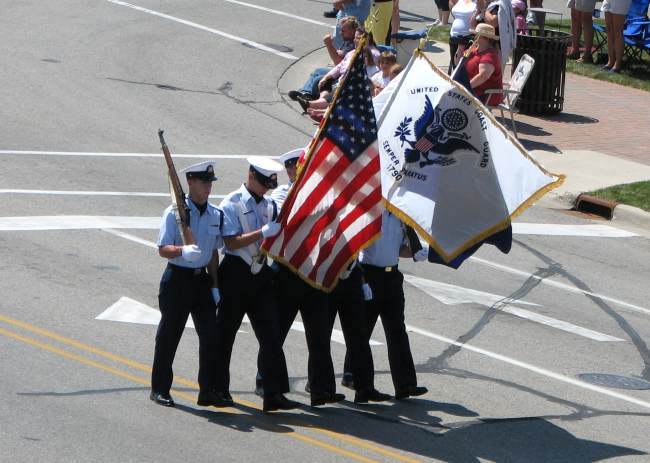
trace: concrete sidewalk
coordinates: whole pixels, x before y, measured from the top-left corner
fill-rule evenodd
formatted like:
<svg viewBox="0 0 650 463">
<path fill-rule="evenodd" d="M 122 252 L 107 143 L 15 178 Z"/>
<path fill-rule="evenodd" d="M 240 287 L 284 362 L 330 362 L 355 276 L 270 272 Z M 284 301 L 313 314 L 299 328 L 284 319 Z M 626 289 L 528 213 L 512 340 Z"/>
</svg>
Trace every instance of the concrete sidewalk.
<svg viewBox="0 0 650 463">
<path fill-rule="evenodd" d="M 618 184 L 630 183 L 650 179 L 650 93 L 623 86 L 571 74 L 566 75 L 564 111 L 558 115 L 537 117 L 525 115 L 515 116 L 520 141 L 539 162 L 552 172 L 564 174 L 566 179 L 563 185 L 549 194 L 544 201 L 553 203 L 559 201 L 566 207 L 571 207 L 576 197 L 581 193 Z M 308 54 L 288 68 L 277 85 L 283 98 L 299 112 L 301 107 L 286 96 L 288 91 L 300 88 L 311 71 L 329 64 L 329 57 L 323 47 Z M 635 226 L 650 229 L 650 214 L 635 208 L 616 206 L 615 218 L 628 222 Z M 428 54 L 435 64 L 446 68 L 449 58 L 447 43 L 435 43 L 434 51 Z M 509 120 L 504 124 L 509 127 Z"/>
</svg>

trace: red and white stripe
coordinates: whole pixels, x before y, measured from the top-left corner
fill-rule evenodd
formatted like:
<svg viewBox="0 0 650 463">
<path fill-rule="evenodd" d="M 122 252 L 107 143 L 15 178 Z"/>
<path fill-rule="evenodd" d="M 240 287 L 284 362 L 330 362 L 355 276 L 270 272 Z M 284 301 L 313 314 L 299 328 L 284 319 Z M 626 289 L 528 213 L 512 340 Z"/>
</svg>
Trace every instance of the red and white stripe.
<svg viewBox="0 0 650 463">
<path fill-rule="evenodd" d="M 433 143 L 426 138 L 424 135 L 423 137 L 418 140 L 414 146 L 414 148 L 423 153 L 425 153 L 430 150 L 433 146 Z"/>
<path fill-rule="evenodd" d="M 324 139 L 316 149 L 313 157 L 305 171 L 301 183 L 289 202 L 283 205 L 285 217 L 281 233 L 265 242 L 264 247 L 270 254 L 287 262 L 303 276 L 319 287 L 330 289 L 335 285 L 338 275 L 349 260 L 370 240 L 380 232 L 382 211 L 378 153 L 375 142 L 352 163 L 331 141 Z"/>
</svg>

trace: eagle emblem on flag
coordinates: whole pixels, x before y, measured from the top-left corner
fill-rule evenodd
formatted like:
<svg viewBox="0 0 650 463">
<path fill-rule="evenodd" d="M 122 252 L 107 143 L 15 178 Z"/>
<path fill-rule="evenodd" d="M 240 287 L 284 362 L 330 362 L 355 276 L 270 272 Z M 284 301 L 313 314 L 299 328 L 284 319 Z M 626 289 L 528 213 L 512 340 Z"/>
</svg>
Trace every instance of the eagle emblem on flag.
<svg viewBox="0 0 650 463">
<path fill-rule="evenodd" d="M 427 94 L 422 114 L 413 124 L 414 139 L 407 139 L 407 135 L 411 135 L 411 126 L 412 118 L 406 117 L 399 125 L 395 131 L 394 136 L 399 137 L 402 146 L 406 143 L 410 146 L 405 149 L 404 154 L 406 163 L 419 163 L 420 168 L 430 165 L 437 165 L 442 167 L 454 165 L 458 161 L 451 155 L 458 150 L 465 150 L 479 153 L 478 149 L 469 142 L 471 138 L 464 130 L 468 124 L 468 116 L 461 108 L 451 108 L 443 110 L 439 107 L 434 108 Z"/>
</svg>

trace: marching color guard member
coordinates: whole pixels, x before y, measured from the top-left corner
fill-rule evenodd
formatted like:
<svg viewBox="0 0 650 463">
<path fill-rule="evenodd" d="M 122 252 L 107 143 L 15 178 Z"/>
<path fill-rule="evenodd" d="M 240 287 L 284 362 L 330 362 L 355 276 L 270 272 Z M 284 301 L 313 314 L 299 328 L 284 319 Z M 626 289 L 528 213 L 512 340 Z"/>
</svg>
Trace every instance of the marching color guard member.
<svg viewBox="0 0 650 463">
<path fill-rule="evenodd" d="M 390 400 L 392 396 L 380 392 L 374 388 L 374 368 L 372 354 L 369 343 L 370 337 L 367 331 L 366 312 L 364 300 L 369 287 L 362 279 L 362 272 L 357 261 L 354 261 L 341 278 L 329 296 L 330 314 L 330 334 L 338 311 L 338 313 L 347 349 L 346 358 L 349 364 L 345 370 L 351 372 L 350 378 L 346 378 L 344 372 L 343 386 L 356 389 L 354 403 L 382 402 Z"/>
<path fill-rule="evenodd" d="M 388 211 L 384 211 L 382 217 L 381 237 L 361 253 L 359 259 L 363 269 L 364 277 L 371 291 L 366 290 L 366 301 L 367 335 L 372 335 L 378 316 L 381 318 L 386 338 L 391 374 L 395 390 L 395 399 L 402 399 L 427 393 L 427 388 L 418 386 L 415 369 L 404 320 L 405 302 L 403 288 L 403 275 L 398 269 L 399 258 L 412 256 L 405 237 L 404 226 L 400 220 Z M 348 349 L 345 365 L 345 372 L 351 373 L 353 368 L 351 354 Z M 427 246 L 414 255 L 415 260 L 425 260 L 428 250 Z"/>
<path fill-rule="evenodd" d="M 309 352 L 308 359 L 309 392 L 311 396 L 311 406 L 318 406 L 343 400 L 345 396 L 336 392 L 336 385 L 330 349 L 330 340 L 331 332 L 329 328 L 328 295 L 324 292 L 309 285 L 287 267 L 280 264 L 275 280 L 278 290 L 280 333 L 283 343 L 299 310 L 305 327 L 305 335 Z M 284 164 L 291 183 L 278 187 L 271 198 L 278 198 L 283 204 L 290 187 L 296 180 L 296 164 L 304 149 L 296 149 L 282 155 L 280 159 Z"/>
<path fill-rule="evenodd" d="M 297 176 L 297 164 L 299 159 L 304 153 L 306 148 L 298 148 L 283 154 L 280 158 L 280 162 L 283 163 L 287 174 L 289 178 L 289 183 L 279 186 L 271 192 L 271 197 L 275 202 L 279 208 L 281 208 L 288 194 L 290 188 L 296 180 Z"/>
<path fill-rule="evenodd" d="M 189 196 L 185 201 L 189 208 L 190 228 L 196 241 L 195 245 L 183 245 L 172 206 L 168 207 L 164 212 L 158 240 L 159 256 L 168 259 L 168 264 L 161 278 L 159 296 L 161 319 L 157 330 L 151 384 L 151 400 L 163 406 L 174 406 L 174 402 L 169 393 L 173 378 L 172 365 L 179 341 L 190 313 L 199 337 L 199 373 L 198 380 L 200 387 L 198 404 L 204 406 L 225 406 L 229 404 L 217 396 L 214 390 L 214 373 L 216 342 L 216 306 L 220 298 L 216 277 L 219 260 L 218 248 L 223 244 L 221 231 L 222 213 L 218 208 L 207 202 L 215 179 L 213 161 L 196 164 L 184 169 L 189 187 Z"/>
<path fill-rule="evenodd" d="M 229 391 L 229 367 L 233 345 L 237 331 L 241 324 L 244 314 L 248 315 L 259 344 L 258 369 L 261 373 L 264 391 L 263 408 L 265 412 L 296 408 L 299 404 L 286 398 L 283 394 L 289 391 L 288 375 L 278 323 L 278 309 L 272 281 L 272 272 L 264 256 L 260 256 L 259 249 L 263 238 L 274 236 L 280 231 L 280 225 L 276 222 L 277 208 L 274 201 L 263 196 L 267 191 L 277 187 L 277 174 L 283 167 L 274 160 L 258 156 L 247 158 L 250 165 L 246 182 L 237 190 L 228 194 L 221 204 L 224 215 L 223 235 L 225 244 L 225 255 L 218 271 L 222 299 L 217 318 L 217 341 L 216 388 L 220 397 L 232 401 Z"/>
</svg>

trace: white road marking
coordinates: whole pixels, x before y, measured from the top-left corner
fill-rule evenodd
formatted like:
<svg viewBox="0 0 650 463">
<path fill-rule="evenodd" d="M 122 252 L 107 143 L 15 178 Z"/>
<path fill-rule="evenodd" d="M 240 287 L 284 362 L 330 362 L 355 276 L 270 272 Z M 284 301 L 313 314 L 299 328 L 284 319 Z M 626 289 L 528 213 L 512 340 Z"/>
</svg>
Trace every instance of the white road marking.
<svg viewBox="0 0 650 463">
<path fill-rule="evenodd" d="M 114 4 L 130 8 L 138 11 L 173 21 L 223 37 L 273 54 L 290 60 L 296 60 L 299 58 L 291 54 L 279 51 L 265 45 L 240 37 L 215 29 L 204 26 L 199 24 L 159 12 L 118 0 L 105 0 Z"/>
<path fill-rule="evenodd" d="M 548 234 L 552 236 L 581 236 L 604 237 L 622 237 L 639 236 L 610 226 L 578 225 L 557 225 L 562 228 L 553 229 L 553 225 L 545 224 L 526 223 L 527 231 L 523 234 L 532 234 L 534 229 L 536 234 Z M 19 194 L 89 196 L 122 196 L 145 197 L 169 197 L 169 193 L 147 192 L 94 191 L 54 190 L 12 189 L 0 189 L 0 194 Z M 58 220 L 63 221 L 65 216 L 56 216 L 57 220 L 47 216 L 31 217 L 34 224 L 40 219 L 47 224 L 54 223 Z M 82 217 L 80 226 L 72 228 L 84 228 L 82 223 L 88 223 L 92 216 L 67 216 L 71 222 L 73 217 Z M 150 217 L 131 217 L 132 224 L 139 220 L 149 223 Z M 223 199 L 226 194 L 216 194 L 209 197 L 216 199 Z M 520 224 L 513 223 L 513 233 L 520 233 L 518 229 Z M 19 218 L 0 218 L 0 228 L 3 220 L 13 220 Z M 104 227 L 92 226 L 88 228 L 102 228 Z M 132 226 L 116 228 L 133 228 Z M 141 225 L 136 228 L 147 228 Z M 30 218 L 24 217 L 25 222 Z M 593 227 L 601 227 L 597 229 Z"/>
<path fill-rule="evenodd" d="M 313 24 L 322 26 L 333 29 L 336 27 L 330 24 L 319 21 L 314 20 L 277 10 L 275 10 L 257 5 L 252 4 L 236 0 L 223 0 L 227 2 L 260 10 L 274 14 L 283 16 L 295 19 Z"/>
<path fill-rule="evenodd" d="M 592 224 L 586 225 L 562 224 L 519 223 L 512 223 L 513 234 L 526 235 L 574 236 L 599 237 L 616 237 L 618 238 L 640 236 L 637 234 L 605 225 L 596 225 Z"/>
<path fill-rule="evenodd" d="M 81 152 L 59 151 L 37 151 L 29 150 L 25 151 L 13 150 L 0 150 L 0 155 L 27 155 L 50 156 L 73 156 L 96 157 L 128 157 L 151 158 L 162 158 L 163 154 L 157 153 L 101 152 Z M 224 155 L 214 154 L 178 154 L 174 153 L 172 158 L 207 159 L 246 159 L 250 155 L 244 155 L 228 154 Z M 280 156 L 275 156 L 261 155 L 265 157 L 276 159 Z"/>
<path fill-rule="evenodd" d="M 630 403 L 650 409 L 650 403 L 639 399 L 582 381 L 539 367 L 481 348 L 457 341 L 410 325 L 406 325 L 407 330 L 441 342 L 447 344 L 453 345 L 472 352 L 524 369 L 552 379 L 595 392 Z"/>
<path fill-rule="evenodd" d="M 147 240 L 131 234 L 118 230 L 103 228 L 101 230 L 108 233 L 140 244 L 156 249 L 158 249 L 158 245 L 155 242 Z"/>
<path fill-rule="evenodd" d="M 472 255 L 469 260 L 479 263 L 483 265 L 526 278 L 532 278 L 538 280 L 543 284 L 562 289 L 569 292 L 581 294 L 598 298 L 615 304 L 633 311 L 645 314 L 650 316 L 650 310 L 646 308 L 597 293 L 583 290 L 573 286 L 545 278 L 507 266 L 486 260 Z"/>
<path fill-rule="evenodd" d="M 538 374 L 552 379 L 595 392 L 630 403 L 650 409 L 650 402 L 643 401 L 634 397 L 623 394 L 613 391 L 591 384 L 539 367 L 484 349 L 460 342 L 411 325 L 406 325 L 407 330 L 439 341 L 443 343 L 456 346 L 469 351 L 483 355 Z"/>
<path fill-rule="evenodd" d="M 520 308 L 511 306 L 512 303 L 525 304 L 539 307 L 540 305 L 520 300 L 507 298 L 503 296 L 422 278 L 411 275 L 404 275 L 405 280 L 437 300 L 447 305 L 456 305 L 470 303 L 478 304 L 487 307 L 491 307 L 498 303 L 498 310 L 525 319 L 590 339 L 602 342 L 625 342 L 622 339 L 563 321 Z"/>
<path fill-rule="evenodd" d="M 160 315 L 158 311 L 138 302 L 123 296 L 120 300 L 96 318 L 99 319 L 139 323 L 149 323 L 145 320 L 151 320 L 157 313 L 157 318 L 154 324 L 159 323 Z M 153 248 L 159 248 L 155 243 L 124 232 L 108 229 L 104 229 L 104 231 L 119 237 Z M 331 336 L 332 341 L 345 345 L 344 335 L 342 331 L 337 329 L 333 329 Z M 300 332 L 305 332 L 304 324 L 301 322 L 293 322 L 291 329 Z M 369 345 L 374 346 L 382 345 L 382 343 L 371 339 Z M 248 317 L 244 316 L 243 323 L 250 323 Z M 193 327 L 190 320 L 186 326 Z"/>
<path fill-rule="evenodd" d="M 138 324 L 153 325 L 157 326 L 160 323 L 161 315 L 160 311 L 147 305 L 127 297 L 122 297 L 94 319 L 99 320 L 121 322 Z M 185 327 L 195 329 L 192 318 L 189 317 L 186 323 Z M 239 330 L 239 332 L 248 333 L 245 331 Z"/>
<path fill-rule="evenodd" d="M 161 217 L 131 217 L 109 216 L 31 216 L 27 217 L 0 217 L 0 231 L 19 231 L 52 230 L 93 229 L 108 229 L 112 228 L 123 229 L 156 229 L 160 227 L 161 221 Z"/>
<path fill-rule="evenodd" d="M 344 345 L 345 345 L 344 335 L 342 331 L 337 329 L 333 329 L 331 336 L 331 341 Z M 305 328 L 302 322 L 295 321 L 292 323 L 291 330 L 305 333 Z M 382 343 L 371 339 L 369 343 L 372 346 L 384 345 Z M 242 322 L 245 323 L 250 324 L 250 321 L 246 315 L 245 315 Z"/>
<path fill-rule="evenodd" d="M 122 196 L 145 197 L 170 197 L 170 193 L 138 192 L 103 191 L 90 191 L 80 190 L 76 191 L 68 190 L 39 190 L 17 189 L 0 189 L 0 194 L 14 194 L 37 195 L 51 195 L 55 196 L 60 195 L 64 196 L 68 195 L 73 196 Z M 222 199 L 227 195 L 210 195 L 210 198 L 217 199 Z"/>
</svg>

